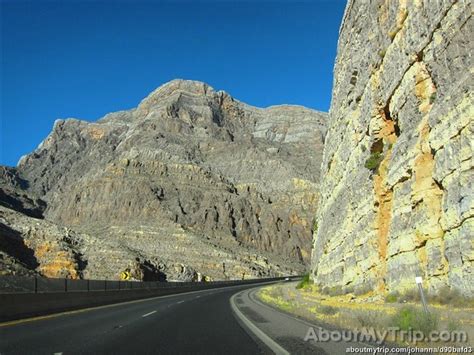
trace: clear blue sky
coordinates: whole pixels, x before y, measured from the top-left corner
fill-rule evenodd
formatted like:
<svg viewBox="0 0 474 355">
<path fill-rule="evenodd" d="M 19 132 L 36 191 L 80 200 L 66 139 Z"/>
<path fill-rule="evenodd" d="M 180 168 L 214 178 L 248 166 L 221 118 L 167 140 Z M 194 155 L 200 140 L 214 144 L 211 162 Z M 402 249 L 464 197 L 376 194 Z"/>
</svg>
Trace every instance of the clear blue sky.
<svg viewBox="0 0 474 355">
<path fill-rule="evenodd" d="M 217 90 L 225 90 L 237 99 L 259 107 L 285 103 L 302 105 L 324 111 L 329 108 L 338 32 L 345 5 L 345 0 L 305 1 L 192 1 L 40 1 L 15 1 L 1 0 L 1 107 L 0 164 L 14 166 L 22 155 L 32 152 L 50 131 L 55 119 L 71 117 L 94 121 L 107 113 L 134 107 L 150 92 L 165 82 L 177 78 L 205 81 Z"/>
</svg>

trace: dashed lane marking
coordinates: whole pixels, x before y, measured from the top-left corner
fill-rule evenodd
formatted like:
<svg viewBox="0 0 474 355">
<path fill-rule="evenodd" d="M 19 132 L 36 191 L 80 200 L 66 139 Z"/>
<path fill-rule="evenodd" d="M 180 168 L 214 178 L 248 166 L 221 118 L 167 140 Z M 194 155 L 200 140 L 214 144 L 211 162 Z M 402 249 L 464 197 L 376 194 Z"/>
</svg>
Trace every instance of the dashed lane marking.
<svg viewBox="0 0 474 355">
<path fill-rule="evenodd" d="M 193 294 L 198 293 L 206 293 L 211 294 L 220 293 L 215 291 L 211 292 L 207 289 L 199 290 L 179 293 L 167 295 L 161 295 L 153 297 L 115 303 L 100 306 L 90 307 L 69 311 L 62 312 L 41 316 L 26 318 L 22 319 L 3 322 L 0 322 L 0 328 L 5 327 L 12 326 L 32 322 L 45 320 L 59 317 L 69 315 L 109 308 L 116 307 L 138 303 L 155 301 L 156 300 L 178 297 L 185 295 Z M 244 284 L 242 285 L 228 286 L 217 288 L 225 291 L 227 290 L 239 288 L 246 285 Z M 269 282 L 262 282 L 260 285 L 275 283 L 275 281 L 271 281 Z"/>
<path fill-rule="evenodd" d="M 151 315 L 157 312 L 156 310 L 151 312 L 150 312 L 146 314 L 142 315 L 142 317 L 146 317 Z"/>
</svg>

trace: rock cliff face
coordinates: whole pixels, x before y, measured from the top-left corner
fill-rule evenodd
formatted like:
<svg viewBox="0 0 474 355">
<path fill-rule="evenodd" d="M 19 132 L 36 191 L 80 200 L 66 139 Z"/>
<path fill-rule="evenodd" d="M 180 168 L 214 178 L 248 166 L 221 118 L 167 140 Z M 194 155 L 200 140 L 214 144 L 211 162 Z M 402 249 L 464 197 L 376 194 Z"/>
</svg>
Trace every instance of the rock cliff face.
<svg viewBox="0 0 474 355">
<path fill-rule="evenodd" d="M 87 235 L 79 245 L 86 246 L 97 240 L 113 246 L 118 253 L 130 252 L 130 260 L 139 259 L 140 265 L 153 265 L 152 269 L 176 277 L 186 268 L 215 278 L 261 276 L 286 272 L 301 272 L 310 258 L 312 228 L 318 193 L 319 171 L 325 134 L 326 114 L 295 106 L 278 106 L 262 109 L 243 104 L 222 91 L 217 92 L 202 82 L 175 80 L 155 90 L 134 109 L 110 114 L 94 123 L 73 119 L 56 121 L 52 132 L 31 155 L 23 157 L 12 174 L 25 183 L 21 190 L 46 202 L 40 212 L 49 222 L 75 229 L 77 235 Z M 98 269 L 103 268 L 102 276 L 116 276 L 127 266 L 125 262 L 112 269 L 92 260 L 106 258 L 106 253 L 96 257 L 92 248 L 85 251 L 75 248 L 87 267 L 76 272 L 99 278 Z M 3 224 L 8 225 L 19 218 L 10 214 Z M 24 213 L 22 209 L 3 203 L 8 207 Z M 8 197 L 14 196 L 14 189 L 10 187 Z"/>
<path fill-rule="evenodd" d="M 413 288 L 415 276 L 423 276 L 425 286 L 433 293 L 445 285 L 468 296 L 474 296 L 474 236 L 473 83 L 474 66 L 472 62 L 474 26 L 470 1 L 351 1 L 347 5 L 339 39 L 329 125 L 322 166 L 321 198 L 317 214 L 318 228 L 314 235 L 312 270 L 316 283 L 346 291 L 355 290 L 361 292 L 372 290 L 383 292 Z"/>
<path fill-rule="evenodd" d="M 121 271 L 129 271 L 133 279 L 149 281 L 164 280 L 191 281 L 205 276 L 215 280 L 231 278 L 256 277 L 293 273 L 301 270 L 301 264 L 285 261 L 271 255 L 267 257 L 254 249 L 244 247 L 234 240 L 212 240 L 188 231 L 174 225 L 149 226 L 137 225 L 120 228 L 116 227 L 104 228 L 101 233 L 91 234 L 75 231 L 68 227 L 61 226 L 49 221 L 29 217 L 21 213 L 0 206 L 0 275 L 32 275 L 37 274 L 48 277 L 99 279 L 118 279 Z"/>
<path fill-rule="evenodd" d="M 29 187 L 28 182 L 21 178 L 20 178 L 16 169 L 7 167 L 0 166 L 0 205 L 20 212 L 32 217 L 41 218 L 43 217 L 43 212 L 46 207 L 45 202 L 40 199 L 31 197 L 25 190 Z"/>
</svg>

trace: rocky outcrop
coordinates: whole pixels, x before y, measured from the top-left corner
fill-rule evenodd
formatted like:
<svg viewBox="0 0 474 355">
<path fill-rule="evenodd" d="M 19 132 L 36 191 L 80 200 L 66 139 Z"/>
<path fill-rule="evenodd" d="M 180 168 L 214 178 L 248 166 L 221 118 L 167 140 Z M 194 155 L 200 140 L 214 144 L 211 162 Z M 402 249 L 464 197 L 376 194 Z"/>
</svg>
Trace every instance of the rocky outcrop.
<svg viewBox="0 0 474 355">
<path fill-rule="evenodd" d="M 140 265 L 148 264 L 172 278 L 179 278 L 181 274 L 201 273 L 216 279 L 271 275 L 286 272 L 301 272 L 310 258 L 311 234 L 318 193 L 319 171 L 326 128 L 326 114 L 296 106 L 277 106 L 261 109 L 241 103 L 222 91 L 216 92 L 206 84 L 193 81 L 175 80 L 156 89 L 134 109 L 110 114 L 94 123 L 73 119 L 57 120 L 51 133 L 34 152 L 21 159 L 15 173 L 26 182 L 23 191 L 31 196 L 38 196 L 47 203 L 42 214 L 50 223 L 71 228 L 79 235 L 88 235 L 138 255 Z M 76 249 L 87 258 L 87 267 L 80 272 L 99 277 L 93 270 L 108 267 L 100 263 L 92 267 L 94 251 L 89 255 Z M 138 268 L 117 263 L 107 275 L 117 275 L 124 268 Z"/>
<path fill-rule="evenodd" d="M 46 203 L 40 199 L 27 194 L 25 190 L 28 189 L 28 182 L 20 177 L 16 169 L 8 167 L 0 166 L 0 205 L 20 212 L 32 217 L 41 218 L 43 217 L 43 213 L 46 207 Z"/>
<path fill-rule="evenodd" d="M 226 279 L 230 278 L 235 279 L 290 274 L 298 270 L 298 264 L 287 263 L 272 256 L 268 258 L 231 240 L 224 242 L 214 241 L 184 230 L 177 225 L 145 226 L 128 226 L 123 229 L 116 227 L 110 229 L 104 228 L 101 232 L 94 235 L 75 231 L 68 227 L 60 226 L 49 221 L 29 217 L 21 213 L 0 206 L 0 275 L 38 275 L 49 277 L 100 279 L 119 279 L 122 271 L 129 271 L 132 279 L 150 281 L 162 280 L 191 281 L 198 279 L 198 273 L 213 280 Z"/>
<path fill-rule="evenodd" d="M 68 236 L 67 230 L 45 221 L 28 217 L 28 216 L 0 206 L 0 232 L 1 236 L 0 243 L 0 260 L 2 265 L 1 274 L 27 274 L 36 273 L 48 277 L 56 277 L 79 278 L 81 270 L 81 265 L 80 255 L 74 249 Z M 15 260 L 12 263 L 10 259 Z"/>
<path fill-rule="evenodd" d="M 385 292 L 413 288 L 415 276 L 423 276 L 429 291 L 434 293 L 445 285 L 467 296 L 474 296 L 473 247 L 474 228 L 473 91 L 473 65 L 472 61 L 474 26 L 470 1 L 385 1 L 362 1 L 350 0 L 347 6 L 340 32 L 329 125 L 322 166 L 321 198 L 317 214 L 318 229 L 315 233 L 312 266 L 315 282 L 325 287 L 338 288 L 343 292 L 352 290 Z"/>
</svg>

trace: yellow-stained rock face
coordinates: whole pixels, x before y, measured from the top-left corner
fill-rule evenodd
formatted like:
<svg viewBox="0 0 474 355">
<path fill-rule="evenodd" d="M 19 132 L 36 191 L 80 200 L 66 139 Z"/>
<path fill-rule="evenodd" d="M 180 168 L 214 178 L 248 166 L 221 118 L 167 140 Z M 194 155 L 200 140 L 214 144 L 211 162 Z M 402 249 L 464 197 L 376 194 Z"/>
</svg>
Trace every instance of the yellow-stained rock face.
<svg viewBox="0 0 474 355">
<path fill-rule="evenodd" d="M 379 172 L 374 178 L 374 189 L 376 201 L 378 208 L 377 210 L 375 227 L 377 231 L 377 241 L 379 258 L 380 260 L 378 278 L 380 282 L 379 283 L 378 288 L 382 290 L 386 287 L 383 281 L 383 277 L 386 273 L 386 266 L 389 230 L 392 218 L 391 214 L 392 206 L 393 193 L 391 189 L 386 188 L 386 177 L 391 153 L 389 150 L 385 159 L 380 163 Z"/>
<path fill-rule="evenodd" d="M 443 285 L 458 290 L 466 296 L 474 296 L 473 247 L 474 233 L 474 165 L 473 153 L 474 131 L 472 41 L 474 34 L 471 1 L 432 1 L 428 7 L 417 1 L 355 1 L 349 0 L 340 33 L 328 133 L 326 139 L 321 174 L 323 178 L 317 215 L 318 228 L 313 240 L 312 269 L 315 282 L 322 286 L 367 292 L 371 290 L 381 293 L 398 290 L 414 289 L 414 276 L 422 276 L 430 293 L 436 293 Z"/>
<path fill-rule="evenodd" d="M 46 238 L 51 240 L 45 240 L 45 236 L 42 228 L 35 229 L 29 231 L 30 238 L 25 240 L 25 244 L 33 251 L 33 255 L 39 265 L 38 264 L 37 270 L 39 274 L 45 277 L 56 278 L 62 278 L 79 279 L 81 272 L 73 251 L 58 239 L 54 239 L 48 234 Z"/>
<path fill-rule="evenodd" d="M 62 278 L 79 279 L 78 274 L 76 270 L 77 266 L 73 261 L 67 259 L 65 255 L 56 255 L 56 259 L 49 263 L 42 264 L 39 268 L 39 271 L 43 276 L 51 278 Z"/>
</svg>

